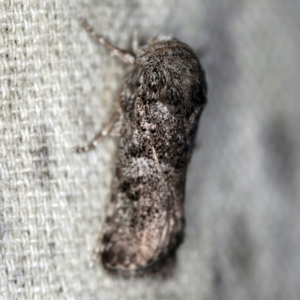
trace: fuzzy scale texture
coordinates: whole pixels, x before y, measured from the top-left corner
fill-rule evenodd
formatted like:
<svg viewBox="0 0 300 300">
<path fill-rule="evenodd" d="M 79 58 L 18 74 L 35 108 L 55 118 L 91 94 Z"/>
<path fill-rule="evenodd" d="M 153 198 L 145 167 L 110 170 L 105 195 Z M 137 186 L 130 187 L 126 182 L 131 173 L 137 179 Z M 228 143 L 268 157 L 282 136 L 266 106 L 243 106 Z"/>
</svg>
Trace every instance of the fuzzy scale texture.
<svg viewBox="0 0 300 300">
<path fill-rule="evenodd" d="M 300 2 L 296 0 L 224 0 L 75 0 L 69 1 L 1 0 L 0 8 L 0 300 L 15 299 L 180 300 L 185 299 L 200 300 L 296 300 L 300 299 L 300 218 L 300 100 L 300 34 Z M 86 18 L 96 31 L 121 48 L 130 49 L 133 32 L 137 29 L 141 44 L 158 34 L 169 34 L 190 45 L 201 62 L 205 71 L 209 89 L 207 106 L 203 112 L 187 174 L 184 205 L 186 222 L 184 243 L 177 249 L 177 264 L 174 276 L 166 280 L 147 278 L 127 280 L 112 277 L 104 270 L 100 260 L 90 270 L 89 263 L 98 235 L 104 228 L 107 209 L 110 203 L 118 140 L 108 137 L 93 151 L 78 156 L 71 152 L 72 148 L 90 141 L 96 132 L 106 124 L 116 108 L 115 103 L 129 70 L 92 39 L 82 27 L 80 18 Z"/>
<path fill-rule="evenodd" d="M 183 239 L 184 221 L 184 210 L 183 206 L 187 165 L 193 149 L 200 115 L 206 103 L 206 95 L 207 91 L 204 73 L 196 57 L 189 46 L 171 38 L 161 36 L 154 39 L 147 45 L 139 49 L 133 69 L 127 79 L 120 95 L 120 104 L 122 111 L 122 120 L 121 135 L 118 150 L 113 196 L 109 206 L 103 239 L 102 261 L 105 267 L 120 274 L 142 274 L 159 263 L 163 259 L 176 249 Z"/>
</svg>

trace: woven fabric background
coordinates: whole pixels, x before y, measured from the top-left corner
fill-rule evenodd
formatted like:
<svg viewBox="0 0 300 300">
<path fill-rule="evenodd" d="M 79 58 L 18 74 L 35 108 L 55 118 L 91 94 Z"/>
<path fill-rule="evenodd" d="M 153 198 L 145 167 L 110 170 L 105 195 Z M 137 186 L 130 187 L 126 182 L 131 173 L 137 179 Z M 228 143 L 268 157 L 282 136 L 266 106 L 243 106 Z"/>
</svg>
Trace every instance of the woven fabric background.
<svg viewBox="0 0 300 300">
<path fill-rule="evenodd" d="M 231 300 L 272 299 L 300 300 L 300 146 L 300 50 L 300 2 L 296 0 L 235 1 L 207 0 L 92 0 L 47 1 L 29 0 L 2 0 L 0 6 L 0 299 L 198 299 Z M 113 278 L 106 274 L 98 262 L 93 270 L 87 267 L 105 216 L 105 209 L 109 200 L 117 139 L 107 138 L 93 151 L 87 154 L 77 155 L 70 152 L 73 146 L 86 144 L 106 122 L 114 109 L 118 91 L 126 73 L 126 66 L 110 57 L 108 52 L 92 40 L 80 25 L 80 18 L 87 18 L 97 31 L 119 46 L 129 49 L 134 30 L 138 29 L 140 40 L 144 41 L 160 33 L 169 33 L 191 45 L 201 59 L 207 75 L 209 90 L 209 102 L 202 118 L 195 151 L 189 169 L 186 190 L 186 238 L 178 253 L 177 271 L 174 277 L 165 281 L 153 279 L 126 280 Z"/>
</svg>

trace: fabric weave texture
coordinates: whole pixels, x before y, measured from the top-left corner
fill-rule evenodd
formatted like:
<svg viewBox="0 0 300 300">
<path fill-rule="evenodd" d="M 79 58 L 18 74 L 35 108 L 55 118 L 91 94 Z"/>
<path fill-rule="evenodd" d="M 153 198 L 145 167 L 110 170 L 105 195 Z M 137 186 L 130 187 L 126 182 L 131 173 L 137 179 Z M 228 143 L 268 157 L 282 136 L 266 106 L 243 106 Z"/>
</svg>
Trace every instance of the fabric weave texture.
<svg viewBox="0 0 300 300">
<path fill-rule="evenodd" d="M 0 2 L 0 293 L 0 299 L 218 299 L 226 300 L 257 299 L 300 299 L 300 184 L 300 87 L 299 83 L 300 73 L 300 2 L 296 0 L 237 1 L 173 0 L 158 1 L 136 0 L 88 0 L 50 1 L 27 0 L 21 1 L 5 0 Z M 158 34 L 170 34 L 189 44 L 201 59 L 208 81 L 208 104 L 202 117 L 197 137 L 197 144 L 189 168 L 186 187 L 186 238 L 178 252 L 176 274 L 166 281 L 149 278 L 129 280 L 113 278 L 106 274 L 98 261 L 93 269 L 89 269 L 89 261 L 105 219 L 106 208 L 110 195 L 117 139 L 109 136 L 94 151 L 80 155 L 72 154 L 72 147 L 85 144 L 109 119 L 114 110 L 119 90 L 128 70 L 126 66 L 110 57 L 109 53 L 86 33 L 80 25 L 82 18 L 86 18 L 97 31 L 122 48 L 129 49 L 136 29 L 141 43 Z"/>
</svg>

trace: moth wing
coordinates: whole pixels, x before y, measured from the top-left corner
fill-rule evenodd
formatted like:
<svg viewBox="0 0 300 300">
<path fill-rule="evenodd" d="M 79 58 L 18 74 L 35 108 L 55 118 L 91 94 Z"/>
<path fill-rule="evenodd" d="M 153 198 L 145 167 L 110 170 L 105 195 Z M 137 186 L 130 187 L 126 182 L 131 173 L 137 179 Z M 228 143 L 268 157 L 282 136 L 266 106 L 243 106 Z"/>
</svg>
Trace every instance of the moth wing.
<svg viewBox="0 0 300 300">
<path fill-rule="evenodd" d="M 123 188 L 124 182 L 118 182 L 114 198 L 110 205 L 109 216 L 107 220 L 103 238 L 102 262 L 107 269 L 123 274 L 137 274 L 151 268 L 162 260 L 181 243 L 183 236 L 184 219 L 183 218 L 183 193 L 177 192 L 174 186 L 170 187 L 168 180 L 163 174 L 163 170 L 156 155 L 155 149 L 153 146 L 153 159 L 146 160 L 139 162 L 140 168 L 148 168 L 147 174 L 151 174 L 151 176 L 141 176 L 135 179 L 131 178 L 129 185 L 125 193 Z M 139 194 L 138 199 L 132 200 L 133 194 Z"/>
</svg>

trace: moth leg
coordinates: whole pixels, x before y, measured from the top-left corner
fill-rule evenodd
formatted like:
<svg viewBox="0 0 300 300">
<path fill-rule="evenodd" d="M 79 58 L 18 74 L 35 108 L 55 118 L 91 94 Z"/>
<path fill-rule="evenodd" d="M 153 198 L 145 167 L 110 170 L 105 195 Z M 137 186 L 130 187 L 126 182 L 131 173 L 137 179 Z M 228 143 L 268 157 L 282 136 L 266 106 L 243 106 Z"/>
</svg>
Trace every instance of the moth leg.
<svg viewBox="0 0 300 300">
<path fill-rule="evenodd" d="M 133 35 L 132 45 L 132 49 L 134 54 L 137 55 L 137 54 L 139 47 L 138 33 L 137 30 L 134 30 Z"/>
<path fill-rule="evenodd" d="M 85 146 L 81 147 L 76 147 L 73 152 L 80 153 L 87 152 L 95 148 L 100 141 L 110 133 L 115 124 L 118 120 L 120 117 L 120 112 L 117 112 L 113 114 L 113 115 L 106 126 L 98 133 L 95 136 L 92 141 Z"/>
<path fill-rule="evenodd" d="M 122 118 L 118 118 L 120 119 L 116 120 L 110 132 L 109 131 L 109 136 L 115 137 L 119 137 L 121 136 L 120 132 L 121 133 L 122 122 Z"/>
<path fill-rule="evenodd" d="M 135 62 L 135 57 L 127 51 L 119 48 L 110 43 L 109 41 L 104 38 L 93 29 L 85 19 L 82 23 L 82 25 L 97 41 L 105 46 L 111 51 L 112 55 L 112 56 L 116 57 L 123 62 L 129 64 L 134 64 Z"/>
</svg>

